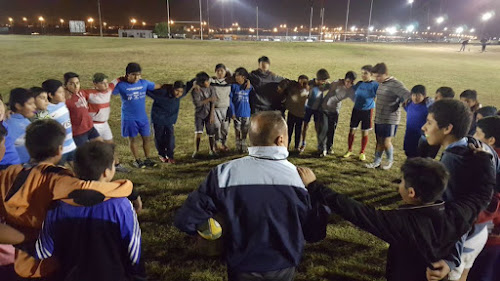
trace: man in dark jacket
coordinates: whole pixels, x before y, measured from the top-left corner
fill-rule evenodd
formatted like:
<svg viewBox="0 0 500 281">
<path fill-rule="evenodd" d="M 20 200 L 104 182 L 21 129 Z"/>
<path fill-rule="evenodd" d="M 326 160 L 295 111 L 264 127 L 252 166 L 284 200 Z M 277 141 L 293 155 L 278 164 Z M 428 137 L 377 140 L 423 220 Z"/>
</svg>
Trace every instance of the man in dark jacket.
<svg viewBox="0 0 500 281">
<path fill-rule="evenodd" d="M 192 235 L 196 234 L 198 228 L 217 214 L 223 217 L 222 221 L 224 245 L 228 270 L 229 281 L 258 280 L 266 280 L 289 281 L 293 280 L 295 268 L 300 263 L 305 240 L 312 242 L 325 238 L 327 213 L 321 211 L 323 206 L 313 207 L 308 194 L 295 166 L 288 161 L 288 139 L 286 122 L 278 112 L 267 111 L 258 113 L 252 116 L 249 133 L 250 144 L 248 156 L 222 164 L 211 170 L 206 180 L 188 198 L 176 215 L 174 225 L 182 231 Z"/>
<path fill-rule="evenodd" d="M 401 169 L 403 176 L 398 190 L 405 204 L 394 210 L 378 210 L 336 192 L 318 183 L 314 174 L 311 170 L 304 168 L 299 168 L 299 172 L 309 192 L 313 203 L 326 204 L 333 212 L 390 244 L 387 260 L 386 276 L 388 280 L 422 281 L 426 279 L 426 269 L 431 263 L 448 257 L 453 250 L 456 241 L 469 230 L 482 206 L 482 198 L 491 194 L 491 189 L 495 185 L 494 174 L 490 164 L 490 155 L 480 151 L 477 156 L 470 159 L 474 165 L 470 172 L 482 176 L 475 179 L 482 184 L 475 185 L 476 192 L 468 196 L 464 196 L 449 202 L 438 201 L 446 187 L 448 176 L 446 169 L 442 164 L 434 160 L 422 158 L 415 158 L 407 160 Z"/>
<path fill-rule="evenodd" d="M 278 76 L 269 70 L 270 66 L 270 60 L 267 56 L 263 56 L 258 59 L 259 67 L 258 69 L 251 72 L 249 79 L 254 89 L 250 97 L 250 101 L 252 114 L 262 111 L 278 110 L 282 112 L 284 101 L 284 97 L 278 94 L 277 88 L 279 83 L 285 78 Z"/>
</svg>

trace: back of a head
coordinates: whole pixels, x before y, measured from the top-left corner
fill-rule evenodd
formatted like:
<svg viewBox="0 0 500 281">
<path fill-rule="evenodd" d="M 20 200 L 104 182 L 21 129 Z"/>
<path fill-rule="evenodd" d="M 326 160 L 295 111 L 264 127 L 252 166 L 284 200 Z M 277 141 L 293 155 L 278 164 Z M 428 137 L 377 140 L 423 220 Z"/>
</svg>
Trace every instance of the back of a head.
<svg viewBox="0 0 500 281">
<path fill-rule="evenodd" d="M 32 161 L 39 162 L 58 155 L 61 148 L 66 137 L 66 129 L 58 122 L 51 119 L 47 119 L 43 120 L 38 120 L 30 124 L 26 129 L 26 139 L 25 144 Z"/>
<path fill-rule="evenodd" d="M 249 132 L 249 140 L 251 146 L 274 146 L 277 138 L 281 135 L 286 135 L 287 131 L 287 126 L 285 121 L 279 111 L 264 111 L 252 115 L 251 120 Z"/>
<path fill-rule="evenodd" d="M 138 63 L 132 62 L 128 64 L 126 68 L 126 74 L 134 73 L 138 72 L 142 72 L 142 68 L 141 67 Z"/>
<path fill-rule="evenodd" d="M 58 80 L 52 79 L 48 79 L 42 83 L 42 88 L 49 94 L 54 94 L 59 88 L 63 86 L 63 84 Z"/>
<path fill-rule="evenodd" d="M 426 90 L 425 86 L 421 85 L 417 85 L 415 86 L 411 89 L 411 93 L 414 94 L 421 94 L 426 95 Z"/>
<path fill-rule="evenodd" d="M 444 99 L 436 102 L 429 108 L 428 113 L 432 114 L 437 123 L 439 128 L 444 128 L 448 126 L 448 125 L 452 125 L 451 135 L 455 136 L 458 139 L 465 137 L 469 131 L 471 125 L 472 119 L 472 113 L 470 109 L 463 103 L 457 100 L 449 99 Z"/>
<path fill-rule="evenodd" d="M 377 63 L 372 69 L 372 73 L 377 74 L 388 74 L 388 69 L 386 64 L 384 63 Z"/>
<path fill-rule="evenodd" d="M 73 72 L 68 72 L 64 74 L 64 83 L 65 85 L 68 84 L 68 81 L 73 78 L 79 78 L 79 75 Z"/>
<path fill-rule="evenodd" d="M 441 94 L 440 95 L 444 98 L 449 98 L 453 99 L 455 97 L 455 93 L 453 89 L 450 87 L 439 87 L 436 92 Z"/>
<path fill-rule="evenodd" d="M 241 76 L 246 77 L 244 78 L 248 79 L 249 75 L 248 71 L 244 68 L 242 67 L 237 68 L 234 72 L 234 76 L 238 75 Z"/>
<path fill-rule="evenodd" d="M 319 80 L 326 80 L 330 79 L 330 76 L 327 70 L 325 69 L 321 69 L 317 71 L 316 75 L 316 79 Z"/>
<path fill-rule="evenodd" d="M 24 105 L 29 99 L 33 97 L 30 91 L 26 89 L 22 88 L 16 88 L 12 90 L 11 89 L 9 100 L 9 107 L 13 112 L 17 112 L 16 105 L 17 104 L 24 106 Z"/>
<path fill-rule="evenodd" d="M 74 170 L 78 177 L 83 180 L 99 180 L 107 168 L 108 169 L 112 170 L 114 161 L 114 146 L 111 144 L 98 141 L 91 141 L 77 148 L 75 155 Z"/>
<path fill-rule="evenodd" d="M 496 107 L 492 106 L 486 106 L 481 108 L 480 108 L 476 111 L 478 115 L 479 114 L 483 116 L 482 117 L 496 116 L 498 111 Z"/>
<path fill-rule="evenodd" d="M 352 81 L 355 81 L 357 77 L 357 74 L 353 71 L 349 71 L 345 74 L 345 78 L 346 80 L 348 79 Z"/>
<path fill-rule="evenodd" d="M 495 139 L 495 147 L 500 147 L 500 116 L 490 116 L 477 121 L 477 127 L 481 129 L 481 130 L 484 134 L 486 139 L 488 139 L 494 137 Z"/>
<path fill-rule="evenodd" d="M 200 73 L 196 74 L 196 82 L 199 86 L 200 85 L 204 83 L 210 79 L 209 75 L 205 72 L 198 72 Z"/>
<path fill-rule="evenodd" d="M 407 188 L 411 187 L 415 189 L 416 197 L 420 199 L 423 204 L 432 203 L 440 199 L 446 187 L 448 181 L 449 175 L 444 165 L 438 161 L 428 158 L 410 158 L 405 162 L 401 168 L 405 182 L 405 187 Z"/>
<path fill-rule="evenodd" d="M 460 94 L 460 98 L 463 98 L 473 100 L 477 100 L 477 91 L 468 89 L 469 90 L 466 90 Z"/>
</svg>

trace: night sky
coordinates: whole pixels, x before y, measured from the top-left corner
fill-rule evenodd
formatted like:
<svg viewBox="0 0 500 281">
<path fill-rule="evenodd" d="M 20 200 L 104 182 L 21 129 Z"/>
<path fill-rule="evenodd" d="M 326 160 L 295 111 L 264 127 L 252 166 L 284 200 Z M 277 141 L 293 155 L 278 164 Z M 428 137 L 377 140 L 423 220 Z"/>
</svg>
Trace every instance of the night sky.
<svg viewBox="0 0 500 281">
<path fill-rule="evenodd" d="M 237 22 L 244 27 L 255 26 L 255 4 L 259 2 L 260 20 L 260 27 L 271 28 L 285 23 L 289 26 L 309 25 L 310 0 L 208 0 L 210 11 L 210 24 L 220 26 L 225 22 L 226 28 L 233 22 Z M 413 8 L 413 18 L 423 26 L 428 26 L 428 7 L 430 7 L 430 18 L 431 24 L 435 24 L 435 19 L 440 13 L 448 15 L 449 19 L 444 25 L 453 28 L 459 25 L 466 25 L 480 30 L 482 25 L 479 17 L 486 11 L 494 10 L 498 13 L 488 24 L 488 32 L 496 34 L 500 34 L 500 0 L 415 0 Z M 85 19 L 91 16 L 97 19 L 97 0 L 0 0 L 0 19 L 1 23 L 7 23 L 7 17 L 13 17 L 19 22 L 23 16 L 34 18 L 42 15 L 49 21 L 56 22 L 60 17 L 66 20 L 73 19 Z M 103 15 L 103 20 L 111 24 L 127 24 L 130 18 L 134 17 L 140 22 L 154 23 L 166 20 L 166 0 L 101 0 Z M 374 0 L 373 23 L 377 28 L 383 28 L 398 23 L 405 26 L 410 22 L 410 7 L 406 0 Z M 325 13 L 325 24 L 329 26 L 343 26 L 345 22 L 345 14 L 348 0 L 317 0 L 313 2 L 315 7 L 313 24 L 318 27 L 320 23 L 319 9 L 324 1 Z M 199 20 L 198 0 L 170 0 L 171 10 L 171 17 L 175 20 L 191 21 Z M 368 26 L 370 0 L 351 0 L 351 10 L 349 26 Z M 202 0 L 205 21 L 207 0 Z"/>
</svg>

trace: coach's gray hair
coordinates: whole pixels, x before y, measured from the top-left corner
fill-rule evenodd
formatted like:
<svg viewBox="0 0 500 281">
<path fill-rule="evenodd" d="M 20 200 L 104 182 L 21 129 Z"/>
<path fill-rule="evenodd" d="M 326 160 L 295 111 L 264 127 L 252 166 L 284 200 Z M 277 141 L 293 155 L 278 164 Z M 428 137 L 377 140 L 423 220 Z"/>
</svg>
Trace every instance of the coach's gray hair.
<svg viewBox="0 0 500 281">
<path fill-rule="evenodd" d="M 272 146 L 276 145 L 275 141 L 279 136 L 283 136 L 287 134 L 287 125 L 284 119 L 279 111 L 264 111 L 252 115 L 250 125 L 249 136 L 250 146 Z"/>
</svg>

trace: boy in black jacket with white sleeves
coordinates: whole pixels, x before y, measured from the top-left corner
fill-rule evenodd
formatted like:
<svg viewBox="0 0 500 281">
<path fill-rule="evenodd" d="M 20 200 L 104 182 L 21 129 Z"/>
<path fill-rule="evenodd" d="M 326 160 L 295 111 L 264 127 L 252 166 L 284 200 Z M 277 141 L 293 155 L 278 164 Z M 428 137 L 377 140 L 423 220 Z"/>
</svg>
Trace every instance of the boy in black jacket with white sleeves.
<svg viewBox="0 0 500 281">
<path fill-rule="evenodd" d="M 407 160 L 401 169 L 403 176 L 399 188 L 399 192 L 405 204 L 394 210 L 378 210 L 336 192 L 318 183 L 314 174 L 309 168 L 299 168 L 299 173 L 310 194 L 312 202 L 328 205 L 332 211 L 364 230 L 369 232 L 390 244 L 387 259 L 386 278 L 390 281 L 394 280 L 417 281 L 426 280 L 426 270 L 432 263 L 442 259 L 449 260 L 456 243 L 462 235 L 469 231 L 479 211 L 483 208 L 482 197 L 491 196 L 491 191 L 495 184 L 495 175 L 489 160 L 490 155 L 483 152 L 477 152 L 477 156 L 470 159 L 474 162 L 472 174 L 477 175 L 476 192 L 445 203 L 439 200 L 446 188 L 448 178 L 448 174 L 445 167 L 440 163 L 431 159 L 417 158 Z"/>
</svg>

